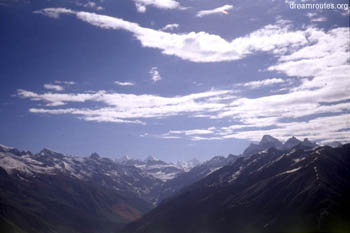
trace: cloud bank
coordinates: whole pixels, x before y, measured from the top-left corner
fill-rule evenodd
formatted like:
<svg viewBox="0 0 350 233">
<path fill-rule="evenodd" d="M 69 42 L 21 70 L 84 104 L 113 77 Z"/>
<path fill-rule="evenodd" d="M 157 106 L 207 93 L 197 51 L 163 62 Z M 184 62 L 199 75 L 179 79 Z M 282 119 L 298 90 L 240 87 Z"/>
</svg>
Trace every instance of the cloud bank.
<svg viewBox="0 0 350 233">
<path fill-rule="evenodd" d="M 146 124 L 150 119 L 162 119 L 174 116 L 185 116 L 189 118 L 204 118 L 211 122 L 225 120 L 227 126 L 189 129 L 173 129 L 159 136 L 163 138 L 187 138 L 194 141 L 205 140 L 223 140 L 232 138 L 257 140 L 264 134 L 270 134 L 283 139 L 293 135 L 326 142 L 330 140 L 349 141 L 350 133 L 350 82 L 349 78 L 350 68 L 349 54 L 350 50 L 349 39 L 349 28 L 338 27 L 327 31 L 311 26 L 296 31 L 287 21 L 278 20 L 274 25 L 267 25 L 245 36 L 228 41 L 217 35 L 201 32 L 192 32 L 184 34 L 178 34 L 142 27 L 137 24 L 113 17 L 84 12 L 77 12 L 68 9 L 50 8 L 37 12 L 56 19 L 62 14 L 75 15 L 78 19 L 100 28 L 129 31 L 145 47 L 159 49 L 164 55 L 172 55 L 191 62 L 221 62 L 238 60 L 259 52 L 270 53 L 276 57 L 277 62 L 269 66 L 266 71 L 276 72 L 299 80 L 293 87 L 288 86 L 283 93 L 272 93 L 252 98 L 237 95 L 231 90 L 213 90 L 181 96 L 165 97 L 150 95 L 138 95 L 106 92 L 102 90 L 92 93 L 37 93 L 25 90 L 18 90 L 19 97 L 46 104 L 45 107 L 30 108 L 29 112 L 45 114 L 69 114 L 88 121 Z M 252 89 L 262 87 L 274 88 L 274 84 L 282 84 L 284 79 L 272 78 L 239 84 Z M 71 108 L 70 103 L 86 104 L 88 102 L 97 104 L 94 108 L 85 106 Z M 156 75 L 155 68 L 151 74 Z"/>
<path fill-rule="evenodd" d="M 131 32 L 136 39 L 139 40 L 142 46 L 161 50 L 162 54 L 175 56 L 187 61 L 196 62 L 219 62 L 239 60 L 257 52 L 266 52 L 274 54 L 287 53 L 286 48 L 295 49 L 307 44 L 312 29 L 301 31 L 292 31 L 290 25 L 286 25 L 285 21 L 279 21 L 272 25 L 268 25 L 245 36 L 236 38 L 230 41 L 228 41 L 217 35 L 204 32 L 191 32 L 183 34 L 178 34 L 166 32 L 143 27 L 135 23 L 109 16 L 86 12 L 78 12 L 63 8 L 47 8 L 35 12 L 54 18 L 58 18 L 62 14 L 75 15 L 78 19 L 97 27 L 104 29 L 123 30 Z"/>
</svg>

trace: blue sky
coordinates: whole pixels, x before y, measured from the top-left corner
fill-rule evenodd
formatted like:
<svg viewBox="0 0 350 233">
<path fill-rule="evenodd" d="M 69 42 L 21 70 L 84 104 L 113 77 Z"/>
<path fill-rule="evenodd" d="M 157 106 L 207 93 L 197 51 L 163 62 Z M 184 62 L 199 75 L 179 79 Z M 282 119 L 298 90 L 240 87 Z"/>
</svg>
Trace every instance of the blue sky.
<svg viewBox="0 0 350 233">
<path fill-rule="evenodd" d="M 0 143 L 36 152 L 45 146 L 67 154 L 87 155 L 95 151 L 105 156 L 114 158 L 125 154 L 139 159 L 151 155 L 169 161 L 188 160 L 194 157 L 204 160 L 216 155 L 239 154 L 251 142 L 257 141 L 266 133 L 283 140 L 293 136 L 310 139 L 325 144 L 332 141 L 350 142 L 350 91 L 349 18 L 348 1 L 292 1 L 286 0 L 228 1 L 190 0 L 186 1 L 164 0 L 127 0 L 123 1 L 101 0 L 90 1 L 76 0 L 16 0 L 0 0 L 0 90 Z M 319 9 L 326 4 L 328 9 Z"/>
</svg>

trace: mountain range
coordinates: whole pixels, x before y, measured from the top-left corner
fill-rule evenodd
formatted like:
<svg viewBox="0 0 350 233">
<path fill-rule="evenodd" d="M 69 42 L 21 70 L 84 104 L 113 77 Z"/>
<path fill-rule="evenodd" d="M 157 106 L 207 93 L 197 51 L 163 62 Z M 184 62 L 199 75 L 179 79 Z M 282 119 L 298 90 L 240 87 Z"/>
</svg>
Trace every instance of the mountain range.
<svg viewBox="0 0 350 233">
<path fill-rule="evenodd" d="M 350 143 L 337 148 L 321 147 L 313 149 L 300 145 L 290 150 L 278 150 L 272 147 L 262 152 L 246 157 L 240 157 L 233 163 L 223 167 L 195 183 L 185 188 L 175 196 L 163 202 L 153 210 L 124 229 L 123 233 L 152 233 L 156 232 L 177 233 L 200 233 L 205 232 L 212 233 L 287 232 L 350 232 L 349 196 L 350 192 Z"/>
<path fill-rule="evenodd" d="M 150 156 L 143 160 L 137 160 L 126 156 L 115 160 L 104 158 L 95 153 L 87 157 L 68 156 L 45 148 L 37 154 L 0 145 L 0 232 L 27 233 L 66 233 L 75 232 L 79 233 L 156 232 L 170 233 L 187 232 L 265 232 L 288 231 L 313 231 L 339 229 L 348 229 L 346 209 L 350 203 L 345 198 L 349 191 L 349 145 L 335 145 L 336 148 L 318 146 L 306 139 L 302 141 L 292 137 L 284 143 L 266 134 L 258 144 L 252 144 L 240 155 L 216 156 L 209 160 L 201 163 L 194 159 L 186 162 L 168 163 Z"/>
<path fill-rule="evenodd" d="M 317 146 L 317 144 L 311 142 L 306 138 L 302 141 L 299 140 L 295 137 L 294 136 L 290 138 L 284 143 L 283 143 L 277 139 L 269 135 L 264 135 L 258 145 L 253 143 L 248 146 L 243 152 L 243 156 L 247 156 L 255 154 L 263 151 L 272 147 L 275 148 L 279 150 L 289 150 L 298 145 L 313 148 Z"/>
</svg>

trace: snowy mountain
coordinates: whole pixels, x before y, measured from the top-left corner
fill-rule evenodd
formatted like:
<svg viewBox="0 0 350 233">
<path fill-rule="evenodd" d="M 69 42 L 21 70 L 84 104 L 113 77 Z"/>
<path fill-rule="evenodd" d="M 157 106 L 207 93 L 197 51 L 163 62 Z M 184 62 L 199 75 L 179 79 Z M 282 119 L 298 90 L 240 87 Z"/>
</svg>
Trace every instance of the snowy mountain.
<svg viewBox="0 0 350 233">
<path fill-rule="evenodd" d="M 290 138 L 284 143 L 284 148 L 286 149 L 290 149 L 296 146 L 302 142 L 296 138 L 297 137 L 294 137 L 294 136 Z"/>
<path fill-rule="evenodd" d="M 219 169 L 227 165 L 234 163 L 239 157 L 234 155 L 230 155 L 226 157 L 222 156 L 216 156 L 209 160 L 197 165 L 191 169 L 187 172 L 179 175 L 173 179 L 169 180 L 163 184 L 159 198 L 160 201 L 168 198 L 180 192 L 185 187 L 191 185 L 196 182 L 204 178 Z"/>
<path fill-rule="evenodd" d="M 125 228 L 123 233 L 152 233 L 157 232 L 176 233 L 180 232 L 187 233 L 218 232 L 222 233 L 245 232 L 347 232 L 350 227 L 349 219 L 350 171 L 350 143 L 337 148 L 325 147 L 318 147 L 313 149 L 299 144 L 290 150 L 278 150 L 273 147 L 247 157 L 240 157 L 235 162 L 221 168 L 193 184 L 186 187 L 176 195 L 163 202 L 145 216 Z"/>
<path fill-rule="evenodd" d="M 181 169 L 182 169 L 186 172 L 190 171 L 193 168 L 201 164 L 201 163 L 198 159 L 194 158 L 188 161 L 177 161 L 176 166 Z"/>
<path fill-rule="evenodd" d="M 248 146 L 249 147 L 245 149 L 243 153 L 243 156 L 248 156 L 261 152 L 270 148 L 274 148 L 280 150 L 289 150 L 299 145 L 303 147 L 316 148 L 317 144 L 311 142 L 306 138 L 302 141 L 299 140 L 295 137 L 294 136 L 290 138 L 284 143 L 283 143 L 277 139 L 269 135 L 264 135 L 258 145 L 253 143 Z"/>
<path fill-rule="evenodd" d="M 103 158 L 95 152 L 88 157 L 67 156 L 49 149 L 44 149 L 36 154 L 20 151 L 14 148 L 0 146 L 0 232 L 45 233 L 63 232 L 68 233 L 88 233 L 105 232 L 111 233 L 119 230 L 127 223 L 138 218 L 143 214 L 153 208 L 157 201 L 162 181 L 133 166 L 124 166 L 107 158 Z"/>
<path fill-rule="evenodd" d="M 349 145 L 338 146 L 334 149 L 330 147 L 320 147 L 306 139 L 301 141 L 293 136 L 284 143 L 266 134 L 259 144 L 253 144 L 242 154 L 250 156 L 216 156 L 202 163 L 194 159 L 186 162 L 168 163 L 151 156 L 141 161 L 125 156 L 114 161 L 94 153 L 87 157 L 68 156 L 46 148 L 36 154 L 0 145 L 0 232 L 16 232 L 34 233 L 58 232 L 73 233 L 120 232 L 124 226 L 132 221 L 140 219 L 125 229 L 125 232 L 164 232 L 169 233 L 188 232 L 199 233 L 209 229 L 214 232 L 237 232 L 241 229 L 249 231 L 245 226 L 254 226 L 255 232 L 279 231 L 279 226 L 286 224 L 291 227 L 294 219 L 290 219 L 289 210 L 299 219 L 309 219 L 297 206 L 306 206 L 312 219 L 317 217 L 324 210 L 330 213 L 337 213 L 337 207 L 324 205 L 328 202 L 344 204 L 341 199 L 344 195 L 344 185 L 348 185 L 348 163 Z M 291 206 L 287 212 L 281 212 L 280 206 Z M 310 220 L 307 230 L 314 230 L 314 222 Z M 323 220 L 316 220 L 325 224 Z"/>
<path fill-rule="evenodd" d="M 134 166 L 125 166 L 114 162 L 110 159 L 100 157 L 97 153 L 93 153 L 90 157 L 67 156 L 46 148 L 36 154 L 20 152 L 16 149 L 1 146 L 0 149 L 0 167 L 5 170 L 7 174 L 23 177 L 24 180 L 27 177 L 34 177 L 40 175 L 47 175 L 51 176 L 64 175 L 76 179 L 91 182 L 111 188 L 121 193 L 132 194 L 144 199 L 150 203 L 154 202 L 154 197 L 162 182 L 161 180 L 157 179 Z"/>
<path fill-rule="evenodd" d="M 133 159 L 127 156 L 125 156 L 117 160 L 117 162 L 123 165 L 132 166 L 134 166 L 140 169 L 146 173 L 152 176 L 165 182 L 165 181 L 173 179 L 180 174 L 181 174 L 188 171 L 193 167 L 195 166 L 196 162 L 194 161 L 190 162 L 190 161 L 186 163 L 186 162 L 179 164 L 168 163 L 158 159 L 152 156 L 148 156 L 146 159 L 142 160 Z"/>
</svg>

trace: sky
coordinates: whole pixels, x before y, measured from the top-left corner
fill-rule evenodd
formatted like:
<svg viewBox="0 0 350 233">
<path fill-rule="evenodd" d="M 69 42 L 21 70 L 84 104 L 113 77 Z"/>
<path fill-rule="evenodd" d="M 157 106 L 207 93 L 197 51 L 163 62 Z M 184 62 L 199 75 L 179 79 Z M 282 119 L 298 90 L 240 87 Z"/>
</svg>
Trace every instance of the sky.
<svg viewBox="0 0 350 233">
<path fill-rule="evenodd" d="M 320 144 L 325 144 L 335 141 L 345 143 L 350 141 L 350 41 L 348 0 L 254 0 L 122 0 L 0 0 L 0 144 L 37 152 L 46 147 L 66 154 L 86 156 L 94 152 L 106 157 L 115 158 L 126 155 L 141 159 L 151 155 L 166 161 L 188 160 L 195 158 L 203 161 L 217 155 L 240 154 L 250 143 L 259 141 L 263 135 L 268 134 L 284 141 L 293 135 L 300 139 L 307 138 Z"/>
</svg>

